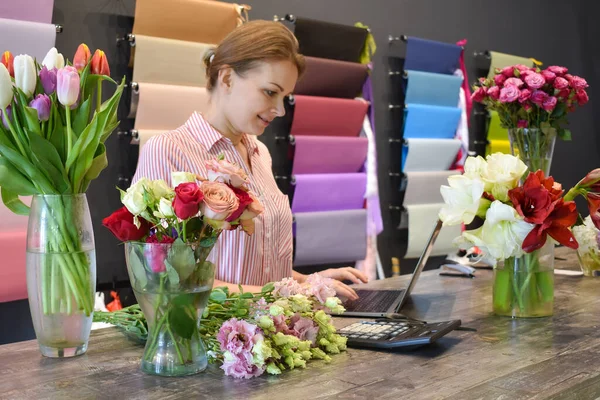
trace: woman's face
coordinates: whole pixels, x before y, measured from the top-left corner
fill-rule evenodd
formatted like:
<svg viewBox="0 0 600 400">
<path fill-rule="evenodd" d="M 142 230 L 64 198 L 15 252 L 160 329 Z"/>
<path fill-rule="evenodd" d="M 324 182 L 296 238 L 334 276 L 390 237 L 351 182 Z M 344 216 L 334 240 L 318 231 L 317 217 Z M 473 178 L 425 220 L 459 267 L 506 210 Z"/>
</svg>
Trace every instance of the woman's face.
<svg viewBox="0 0 600 400">
<path fill-rule="evenodd" d="M 284 97 L 293 92 L 298 76 L 297 67 L 289 60 L 262 62 L 242 76 L 232 72 L 230 76 L 230 85 L 227 91 L 227 100 L 225 110 L 226 116 L 233 132 L 242 132 L 253 135 L 261 135 L 272 120 L 285 114 Z"/>
</svg>

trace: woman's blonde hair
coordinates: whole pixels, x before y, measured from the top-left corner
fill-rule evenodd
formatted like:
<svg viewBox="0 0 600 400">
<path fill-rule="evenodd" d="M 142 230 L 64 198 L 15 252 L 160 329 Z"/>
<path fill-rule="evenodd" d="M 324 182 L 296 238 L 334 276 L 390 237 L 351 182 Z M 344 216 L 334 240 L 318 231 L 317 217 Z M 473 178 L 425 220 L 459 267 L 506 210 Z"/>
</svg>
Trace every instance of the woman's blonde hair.
<svg viewBox="0 0 600 400">
<path fill-rule="evenodd" d="M 299 52 L 299 47 L 297 39 L 291 31 L 279 22 L 260 20 L 256 20 L 244 24 L 230 32 L 217 47 L 207 51 L 204 57 L 207 80 L 206 87 L 208 91 L 212 91 L 216 85 L 219 72 L 223 67 L 231 67 L 238 75 L 242 76 L 248 71 L 256 67 L 259 62 L 290 60 L 297 68 L 299 77 L 303 74 L 305 67 L 304 57 Z"/>
</svg>

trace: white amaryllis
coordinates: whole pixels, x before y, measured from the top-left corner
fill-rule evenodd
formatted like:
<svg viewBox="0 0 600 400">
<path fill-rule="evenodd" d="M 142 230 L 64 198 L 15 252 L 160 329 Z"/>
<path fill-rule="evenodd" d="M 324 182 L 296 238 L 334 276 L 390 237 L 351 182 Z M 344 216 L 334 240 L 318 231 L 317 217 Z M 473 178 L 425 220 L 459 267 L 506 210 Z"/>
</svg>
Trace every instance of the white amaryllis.
<svg viewBox="0 0 600 400">
<path fill-rule="evenodd" d="M 11 103 L 13 96 L 13 87 L 10 75 L 7 69 L 4 64 L 0 63 L 0 110 L 5 110 Z"/>
<path fill-rule="evenodd" d="M 63 68 L 65 65 L 64 56 L 60 53 L 58 53 L 57 49 L 54 47 L 48 51 L 41 64 L 49 70 L 54 68 L 59 69 Z"/>
<path fill-rule="evenodd" d="M 475 179 L 481 179 L 482 176 L 487 167 L 487 163 L 485 159 L 480 156 L 475 157 L 468 157 L 465 162 L 464 167 L 464 171 L 463 175 L 470 178 Z"/>
<path fill-rule="evenodd" d="M 527 170 L 527 166 L 517 157 L 508 154 L 498 153 L 487 156 L 487 166 L 482 172 L 481 177 L 485 184 L 485 190 L 493 195 L 495 199 L 505 202 L 508 201 L 508 191 L 516 187 L 519 181 Z"/>
<path fill-rule="evenodd" d="M 171 182 L 173 187 L 177 187 L 180 183 L 196 182 L 196 175 L 192 173 L 186 172 L 172 172 L 171 175 Z"/>
<path fill-rule="evenodd" d="M 443 221 L 443 226 L 448 226 L 457 225 L 463 223 L 467 224 L 471 223 L 480 210 L 480 206 L 489 205 L 489 201 L 481 198 L 484 191 L 484 184 L 479 178 L 470 178 L 464 175 L 453 175 L 448 178 L 449 186 L 442 185 L 440 191 L 445 203 L 439 214 L 439 218 Z"/>
<path fill-rule="evenodd" d="M 23 91 L 26 96 L 30 97 L 35 90 L 37 79 L 37 73 L 33 58 L 28 55 L 19 55 L 14 58 L 14 67 L 15 83 L 18 88 Z"/>
</svg>

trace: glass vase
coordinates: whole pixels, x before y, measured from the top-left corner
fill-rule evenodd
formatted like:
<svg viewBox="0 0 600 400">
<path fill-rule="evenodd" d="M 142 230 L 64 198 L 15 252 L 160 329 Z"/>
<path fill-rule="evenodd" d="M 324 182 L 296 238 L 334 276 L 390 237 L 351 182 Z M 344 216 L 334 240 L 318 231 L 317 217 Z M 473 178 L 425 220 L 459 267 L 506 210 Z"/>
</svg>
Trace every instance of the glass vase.
<svg viewBox="0 0 600 400">
<path fill-rule="evenodd" d="M 498 264 L 494 272 L 493 301 L 493 310 L 496 315 L 507 316 L 515 318 L 540 317 L 551 316 L 553 312 L 554 288 L 554 244 L 550 238 L 543 247 L 530 253 L 526 253 L 520 257 L 511 257 Z"/>
<path fill-rule="evenodd" d="M 577 250 L 577 254 L 580 267 L 584 275 L 589 277 L 594 276 L 600 276 L 600 251 L 596 248 L 587 248 L 581 245 L 580 242 L 580 246 Z"/>
<path fill-rule="evenodd" d="M 125 243 L 127 267 L 130 279 L 136 298 L 146 318 L 149 332 L 141 364 L 142 371 L 149 374 L 165 376 L 181 376 L 199 373 L 207 367 L 206 349 L 199 335 L 199 331 L 202 313 L 207 304 L 213 286 L 216 261 L 212 249 L 215 241 L 206 241 L 189 245 L 179 240 L 173 243 L 152 243 L 130 242 Z"/>
<path fill-rule="evenodd" d="M 44 356 L 61 358 L 81 355 L 87 350 L 93 315 L 94 297 L 96 282 L 96 266 L 94 236 L 86 194 L 74 194 L 72 195 L 34 195 L 32 200 L 28 223 L 26 267 L 28 295 L 31 315 L 40 351 Z"/>
<path fill-rule="evenodd" d="M 554 128 L 513 128 L 508 130 L 508 133 L 512 154 L 519 157 L 528 167 L 530 172 L 535 172 L 541 169 L 547 177 L 549 175 L 557 133 Z"/>
</svg>

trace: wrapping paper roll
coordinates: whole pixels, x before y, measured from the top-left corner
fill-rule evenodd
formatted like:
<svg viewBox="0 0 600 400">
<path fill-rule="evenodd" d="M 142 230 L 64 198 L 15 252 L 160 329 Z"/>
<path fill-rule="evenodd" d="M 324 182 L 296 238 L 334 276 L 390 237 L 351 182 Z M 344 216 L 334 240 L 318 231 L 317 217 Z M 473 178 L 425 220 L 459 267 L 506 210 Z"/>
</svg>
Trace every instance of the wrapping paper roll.
<svg viewBox="0 0 600 400">
<path fill-rule="evenodd" d="M 404 258 L 419 258 L 422 252 L 438 219 L 439 210 L 444 206 L 442 202 L 437 204 L 415 204 L 406 206 L 409 224 L 408 231 L 408 247 Z M 461 234 L 461 225 L 455 226 L 443 227 L 435 243 L 431 256 L 437 256 L 446 255 L 452 252 L 456 252 L 457 248 L 453 244 L 453 240 Z"/>
<path fill-rule="evenodd" d="M 455 170 L 450 170 L 448 171 L 414 172 L 410 172 L 406 173 L 407 177 L 407 184 L 403 203 L 405 206 L 410 205 L 423 204 L 442 203 L 443 199 L 440 192 L 440 185 L 448 185 L 447 178 L 452 175 L 460 174 L 460 172 Z"/>
<path fill-rule="evenodd" d="M 406 139 L 407 144 L 403 145 L 402 169 L 405 173 L 412 172 L 439 171 L 448 170 L 455 158 L 461 145 L 460 140 L 454 139 Z"/>
<path fill-rule="evenodd" d="M 293 174 L 351 173 L 355 173 L 360 170 L 365 161 L 368 148 L 368 139 L 363 137 L 351 138 L 322 136 L 318 137 L 312 136 L 299 136 L 295 138 L 295 149 L 293 165 Z"/>
<path fill-rule="evenodd" d="M 52 22 L 52 17 L 54 2 L 54 0 L 24 0 L 12 1 L 6 0 L 0 2 L 0 17 L 10 19 L 35 22 L 49 24 Z"/>
<path fill-rule="evenodd" d="M 512 154 L 511 151 L 510 141 L 508 140 L 491 140 L 486 150 L 486 155 L 489 154 L 493 154 L 498 152 L 506 154 Z"/>
<path fill-rule="evenodd" d="M 294 117 L 290 134 L 295 136 L 299 135 L 332 136 L 358 136 L 361 131 L 363 122 L 369 105 L 366 101 L 362 100 L 332 98 L 311 96 L 297 95 L 295 99 Z"/>
<path fill-rule="evenodd" d="M 303 76 L 297 83 L 294 92 L 295 94 L 317 96 L 343 98 L 353 98 L 358 96 L 361 92 L 363 84 L 367 76 L 367 66 L 363 64 L 312 57 L 305 57 L 306 63 L 306 70 Z"/>
<path fill-rule="evenodd" d="M 462 51 L 461 47 L 457 45 L 412 37 L 408 37 L 405 62 L 404 67 L 405 70 L 415 70 L 419 71 L 452 75 L 458 67 L 459 57 Z"/>
<path fill-rule="evenodd" d="M 407 72 L 407 87 L 405 97 L 405 103 L 424 104 L 437 106 L 456 107 L 458 104 L 460 88 L 462 84 L 462 78 L 452 75 L 441 74 L 409 70 Z"/>
<path fill-rule="evenodd" d="M 162 0 L 141 0 L 136 2 L 135 16 L 133 29 L 133 33 L 150 36 L 204 43 L 217 44 L 221 42 L 225 36 L 238 26 L 242 21 L 240 14 L 240 7 L 234 4 L 217 1 L 183 0 L 170 0 L 166 2 Z"/>
<path fill-rule="evenodd" d="M 133 74 L 133 81 L 186 86 L 206 86 L 206 71 L 203 58 L 207 50 L 215 46 L 207 44 L 141 35 L 136 35 L 135 58 Z"/>
<path fill-rule="evenodd" d="M 135 120 L 135 129 L 140 130 L 156 130 L 169 131 L 177 128 L 187 121 L 187 120 L 194 111 L 203 112 L 207 109 L 209 96 L 205 88 L 145 83 L 139 83 L 138 95 L 133 100 L 136 104 L 132 105 L 132 109 L 136 107 Z"/>
<path fill-rule="evenodd" d="M 27 229 L 23 230 L 9 231 L 0 231 L 0 253 L 2 256 L 2 268 L 0 268 L 0 302 L 6 302 L 24 299 L 28 297 L 27 293 L 26 272 L 26 245 Z"/>
<path fill-rule="evenodd" d="M 347 210 L 343 211 L 311 212 L 295 214 L 296 245 L 294 266 L 318 265 L 322 264 L 360 260 L 364 259 L 366 254 L 366 219 L 367 221 L 366 210 Z"/>
<path fill-rule="evenodd" d="M 532 68 L 534 64 L 532 60 L 528 58 L 517 56 L 491 51 L 490 53 L 491 63 L 490 68 L 488 74 L 488 78 L 492 78 L 495 74 L 495 69 L 497 68 L 501 69 L 505 67 L 520 64 L 522 64 Z"/>
<path fill-rule="evenodd" d="M 295 23 L 294 33 L 298 40 L 300 53 L 306 56 L 316 57 L 351 62 L 359 62 L 361 53 L 368 33 L 366 29 L 357 27 L 297 17 Z"/>
<path fill-rule="evenodd" d="M 52 24 L 35 22 L 13 20 L 11 19 L 0 18 L 0 48 L 2 52 L 7 51 L 11 51 L 15 56 L 21 54 L 27 54 L 35 58 L 40 64 L 43 59 L 51 48 L 55 46 L 56 32 L 56 26 Z"/>
<path fill-rule="evenodd" d="M 310 212 L 344 210 L 362 209 L 364 204 L 364 198 L 367 178 L 365 173 L 347 173 L 345 174 L 303 174 L 295 175 L 295 190 L 292 203 L 292 212 Z"/>
<path fill-rule="evenodd" d="M 435 106 L 419 104 L 406 104 L 407 114 L 405 118 L 403 138 L 407 139 L 420 138 L 429 138 L 450 139 L 455 137 L 456 131 L 461 115 L 461 109 L 456 107 L 451 107 Z"/>
</svg>

